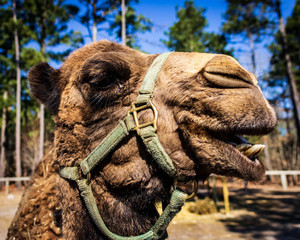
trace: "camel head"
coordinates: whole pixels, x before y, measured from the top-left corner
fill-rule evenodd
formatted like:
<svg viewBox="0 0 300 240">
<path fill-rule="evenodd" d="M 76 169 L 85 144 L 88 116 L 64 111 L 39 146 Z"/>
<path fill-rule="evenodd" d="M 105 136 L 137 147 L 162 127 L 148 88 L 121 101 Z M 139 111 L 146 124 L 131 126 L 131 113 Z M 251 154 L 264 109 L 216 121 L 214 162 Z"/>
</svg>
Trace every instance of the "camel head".
<svg viewBox="0 0 300 240">
<path fill-rule="evenodd" d="M 259 135 L 266 134 L 273 130 L 276 124 L 275 113 L 263 95 L 254 75 L 246 70 L 233 58 L 229 56 L 216 54 L 174 52 L 166 59 L 157 79 L 152 101 L 158 111 L 157 132 L 160 143 L 173 162 L 180 180 L 205 179 L 210 173 L 236 177 L 247 180 L 260 180 L 264 174 L 264 166 L 256 156 L 262 151 L 262 145 L 252 145 L 244 140 L 243 135 Z M 132 103 L 136 100 L 142 82 L 151 64 L 157 56 L 145 54 L 108 41 L 101 41 L 86 46 L 72 53 L 58 71 L 44 63 L 35 66 L 29 73 L 30 84 L 33 95 L 54 113 L 56 126 L 54 148 L 57 157 L 56 162 L 59 166 L 73 166 L 75 162 L 84 159 L 115 126 L 127 115 Z M 155 164 L 136 133 L 130 133 L 106 158 L 93 172 L 96 180 L 103 182 L 106 187 L 122 189 L 151 188 L 157 186 L 168 178 Z M 151 109 L 140 112 L 138 117 L 141 122 L 154 118 Z"/>
</svg>

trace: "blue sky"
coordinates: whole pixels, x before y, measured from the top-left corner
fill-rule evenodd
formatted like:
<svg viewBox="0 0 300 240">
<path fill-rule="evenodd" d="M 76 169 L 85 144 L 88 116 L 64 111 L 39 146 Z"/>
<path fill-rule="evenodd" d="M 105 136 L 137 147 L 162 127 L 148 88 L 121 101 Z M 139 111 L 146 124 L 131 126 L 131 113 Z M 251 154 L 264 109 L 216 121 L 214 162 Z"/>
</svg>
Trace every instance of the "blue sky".
<svg viewBox="0 0 300 240">
<path fill-rule="evenodd" d="M 153 31 L 142 35 L 140 35 L 140 43 L 144 51 L 151 53 L 161 53 L 169 50 L 159 40 L 167 37 L 163 34 L 177 21 L 175 7 L 177 6 L 181 7 L 185 4 L 183 0 L 164 1 L 154 0 L 141 0 L 140 3 L 135 6 L 137 13 L 138 13 L 150 18 L 154 25 Z M 206 9 L 205 15 L 208 22 L 208 26 L 204 31 L 218 33 L 224 21 L 223 16 L 227 8 L 226 1 L 224 0 L 195 0 L 194 2 L 196 6 L 200 6 Z M 272 39 L 266 38 L 260 45 L 256 45 L 257 71 L 259 76 L 263 75 L 264 71 L 268 68 L 269 64 L 270 54 L 264 46 L 271 43 Z M 242 65 L 251 71 L 250 59 L 248 43 L 246 42 L 237 45 L 232 45 L 228 47 L 233 47 L 238 51 L 235 51 L 235 57 L 237 57 Z M 282 3 L 282 11 L 284 19 L 291 15 L 295 1 L 296 0 L 284 0 Z"/>
<path fill-rule="evenodd" d="M 176 16 L 176 6 L 181 7 L 184 5 L 185 0 L 140 0 L 138 4 L 134 4 L 133 6 L 136 10 L 137 14 L 141 14 L 150 19 L 154 25 L 152 31 L 138 35 L 138 40 L 142 50 L 151 54 L 154 53 L 160 53 L 168 51 L 161 41 L 161 39 L 166 39 L 165 32 L 177 21 Z M 194 2 L 196 6 L 204 7 L 206 10 L 205 16 L 208 22 L 208 26 L 204 31 L 219 33 L 224 20 L 223 20 L 222 16 L 225 12 L 227 7 L 225 0 L 195 0 Z M 256 46 L 256 54 L 258 69 L 258 75 L 261 77 L 269 65 L 270 54 L 264 46 L 269 44 L 273 40 L 270 38 L 265 38 L 263 42 Z M 236 50 L 234 54 L 243 66 L 251 71 L 249 49 L 247 41 L 237 45 L 233 45 L 228 47 L 234 47 Z M 291 15 L 295 1 L 296 0 L 282 0 L 282 10 L 284 19 Z M 104 30 L 98 33 L 98 39 L 106 39 L 114 41 L 116 40 L 114 36 L 109 35 L 104 25 Z M 86 29 L 81 25 L 73 20 L 70 26 L 74 29 L 79 30 L 85 35 L 87 35 Z M 69 1 L 76 4 L 78 0 L 71 0 Z M 86 43 L 92 41 L 88 38 L 86 38 Z"/>
<path fill-rule="evenodd" d="M 138 14 L 142 14 L 147 17 L 151 19 L 154 24 L 154 28 L 152 32 L 144 34 L 140 37 L 144 40 L 142 46 L 145 51 L 152 53 L 163 51 L 168 51 L 163 45 L 159 43 L 161 39 L 165 37 L 163 33 L 169 29 L 177 20 L 175 7 L 177 6 L 181 7 L 185 4 L 183 0 L 162 1 L 164 0 L 140 0 L 140 3 L 135 5 L 135 8 Z M 224 0 L 195 0 L 194 2 L 196 6 L 204 7 L 206 10 L 205 16 L 206 16 L 208 23 L 208 27 L 205 29 L 206 31 L 218 33 L 220 29 L 223 22 L 222 16 L 225 12 L 227 8 L 226 1 Z M 282 4 L 282 9 L 284 18 L 291 15 L 295 0 L 284 0 Z M 147 42 L 153 42 L 153 44 L 147 44 Z"/>
</svg>

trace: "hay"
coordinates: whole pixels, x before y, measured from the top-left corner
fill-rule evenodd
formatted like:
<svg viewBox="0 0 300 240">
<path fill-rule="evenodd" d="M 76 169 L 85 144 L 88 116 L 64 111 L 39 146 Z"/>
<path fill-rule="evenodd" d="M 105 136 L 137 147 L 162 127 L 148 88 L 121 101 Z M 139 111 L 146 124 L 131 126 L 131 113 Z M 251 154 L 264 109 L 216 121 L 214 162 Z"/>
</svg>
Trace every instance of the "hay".
<svg viewBox="0 0 300 240">
<path fill-rule="evenodd" d="M 214 202 L 214 201 L 207 197 L 203 199 L 195 199 L 195 202 L 192 202 L 188 203 L 188 208 L 187 208 L 189 212 L 194 213 L 201 215 L 208 214 L 217 213 L 218 211 L 216 206 Z"/>
</svg>

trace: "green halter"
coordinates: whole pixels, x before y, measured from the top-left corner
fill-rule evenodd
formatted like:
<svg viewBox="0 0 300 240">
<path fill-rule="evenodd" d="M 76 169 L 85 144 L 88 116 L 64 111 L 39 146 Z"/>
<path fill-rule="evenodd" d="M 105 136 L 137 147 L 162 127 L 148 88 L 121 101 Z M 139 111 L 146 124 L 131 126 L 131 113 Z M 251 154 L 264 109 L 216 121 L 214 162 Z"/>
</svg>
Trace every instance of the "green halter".
<svg viewBox="0 0 300 240">
<path fill-rule="evenodd" d="M 101 232 L 110 239 L 119 240 L 147 240 L 158 239 L 162 237 L 168 225 L 173 218 L 181 209 L 187 198 L 186 194 L 177 189 L 173 191 L 170 202 L 151 229 L 146 233 L 138 236 L 128 237 L 122 237 L 111 232 L 106 226 L 100 215 L 91 187 L 91 170 L 98 164 L 116 147 L 118 143 L 133 131 L 136 131 L 143 141 L 147 150 L 152 156 L 160 168 L 170 176 L 176 180 L 176 170 L 171 159 L 165 151 L 160 142 L 156 133 L 157 111 L 151 101 L 153 93 L 159 73 L 162 68 L 164 62 L 171 52 L 167 52 L 158 56 L 154 61 L 148 71 L 145 77 L 138 95 L 136 102 L 132 103 L 131 109 L 126 116 L 101 142 L 84 160 L 78 163 L 73 167 L 61 167 L 60 172 L 60 176 L 64 178 L 76 181 L 89 213 L 94 222 Z M 137 113 L 145 109 L 150 109 L 154 112 L 154 120 L 147 123 L 140 124 L 138 120 Z M 81 172 L 86 176 L 86 179 L 82 179 Z"/>
</svg>

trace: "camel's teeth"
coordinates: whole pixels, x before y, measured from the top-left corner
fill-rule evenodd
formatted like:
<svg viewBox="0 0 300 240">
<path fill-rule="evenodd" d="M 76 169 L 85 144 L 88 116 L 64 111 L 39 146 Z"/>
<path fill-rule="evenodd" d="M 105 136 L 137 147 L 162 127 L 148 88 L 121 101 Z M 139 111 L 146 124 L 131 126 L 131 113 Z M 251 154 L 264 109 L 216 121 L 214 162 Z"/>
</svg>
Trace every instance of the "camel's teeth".
<svg viewBox="0 0 300 240">
<path fill-rule="evenodd" d="M 248 157 L 257 157 L 263 150 L 265 146 L 260 144 L 255 144 L 255 145 L 248 143 L 244 143 L 237 146 L 236 147 L 241 153 Z"/>
<path fill-rule="evenodd" d="M 244 155 L 248 157 L 256 157 L 264 150 L 265 146 L 261 144 L 257 144 L 252 146 L 251 147 L 243 152 Z"/>
<path fill-rule="evenodd" d="M 239 151 L 243 153 L 244 152 L 253 146 L 253 144 L 248 143 L 244 143 L 242 144 L 236 146 L 236 147 Z"/>
</svg>

